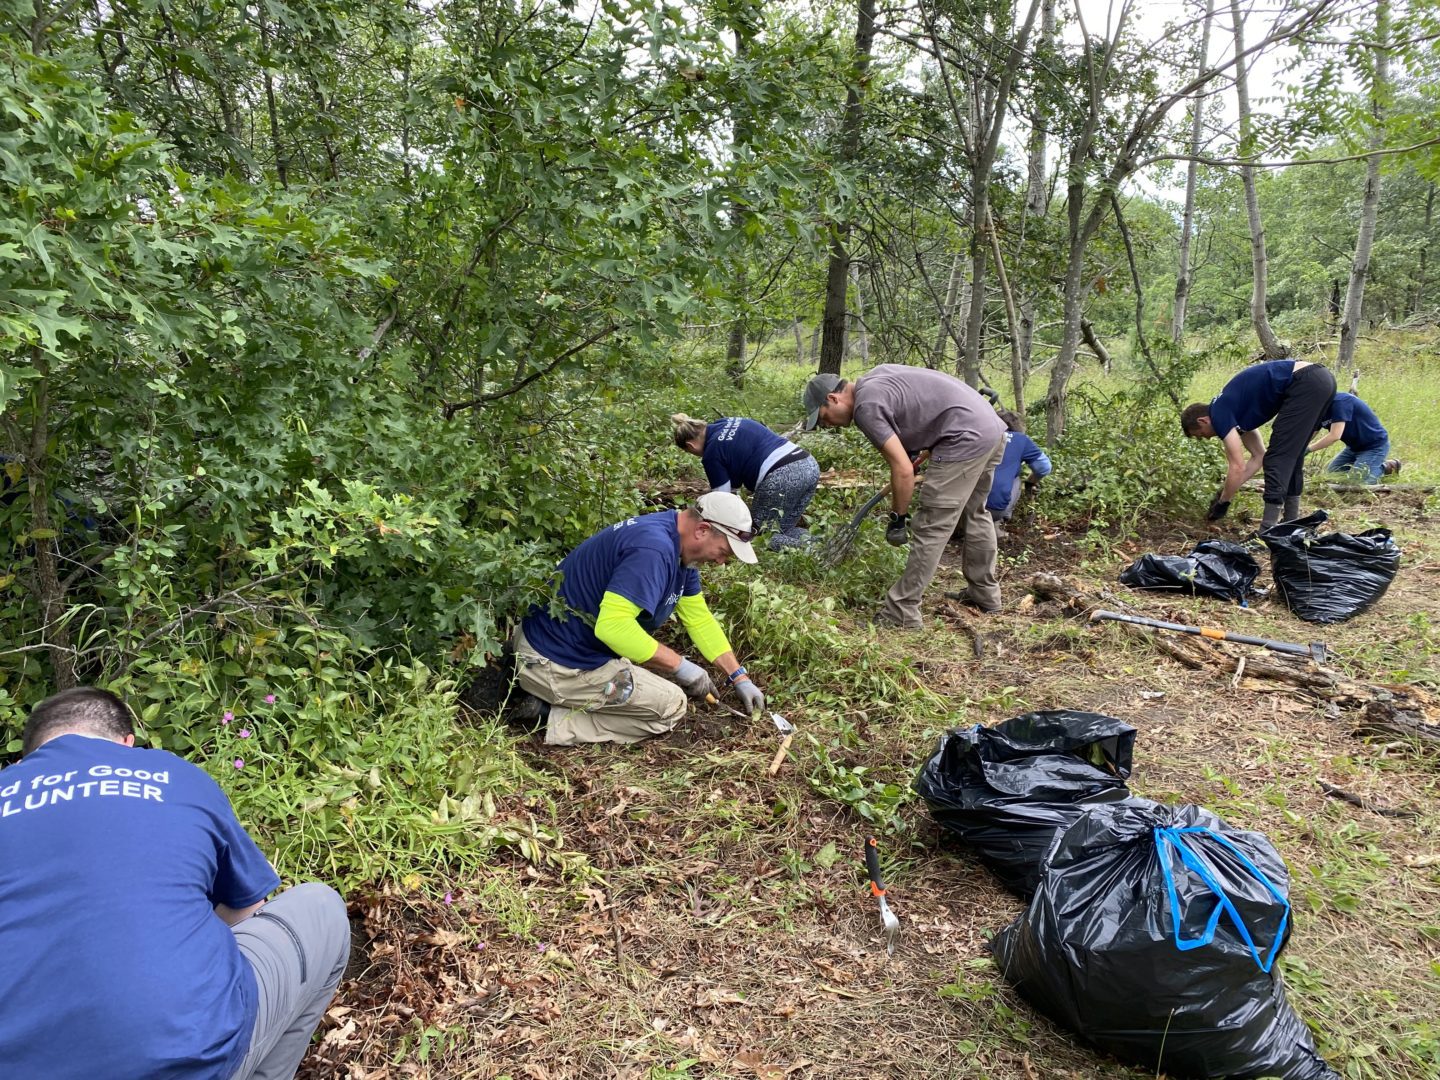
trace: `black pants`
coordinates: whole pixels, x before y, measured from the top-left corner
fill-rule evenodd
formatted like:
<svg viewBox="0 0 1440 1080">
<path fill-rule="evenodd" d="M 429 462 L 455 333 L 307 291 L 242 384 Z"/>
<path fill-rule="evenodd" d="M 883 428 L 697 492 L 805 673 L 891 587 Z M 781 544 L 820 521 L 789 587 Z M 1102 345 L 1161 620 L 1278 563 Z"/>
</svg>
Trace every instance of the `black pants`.
<svg viewBox="0 0 1440 1080">
<path fill-rule="evenodd" d="M 1265 504 L 1281 505 L 1287 497 L 1298 497 L 1304 490 L 1303 468 L 1306 445 L 1323 420 L 1336 391 L 1334 375 L 1323 365 L 1312 364 L 1296 373 L 1285 394 L 1274 422 L 1263 465 Z"/>
</svg>

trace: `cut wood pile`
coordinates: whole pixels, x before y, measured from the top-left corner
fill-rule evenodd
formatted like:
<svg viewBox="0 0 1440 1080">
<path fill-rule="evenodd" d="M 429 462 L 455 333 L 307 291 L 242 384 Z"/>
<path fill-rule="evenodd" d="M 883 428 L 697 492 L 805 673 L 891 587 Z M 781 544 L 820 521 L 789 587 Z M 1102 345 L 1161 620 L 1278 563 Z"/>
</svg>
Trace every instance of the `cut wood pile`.
<svg viewBox="0 0 1440 1080">
<path fill-rule="evenodd" d="M 1424 688 L 1413 685 L 1377 684 L 1353 678 L 1304 658 L 1195 637 L 1175 636 L 1124 623 L 1114 623 L 1127 633 L 1148 636 L 1157 650 L 1194 670 L 1213 670 L 1218 677 L 1229 679 L 1232 688 L 1255 692 L 1284 692 L 1301 695 L 1323 704 L 1332 719 L 1349 718 L 1357 735 L 1407 739 L 1440 750 L 1440 701 Z M 1103 606 L 1132 610 L 1122 599 L 1104 590 L 1092 597 L 1057 575 L 1037 572 L 1028 583 L 1029 592 L 1019 607 L 1037 617 L 1088 618 L 1090 611 Z M 1181 623 L 1185 617 L 1171 613 L 1165 617 Z"/>
</svg>

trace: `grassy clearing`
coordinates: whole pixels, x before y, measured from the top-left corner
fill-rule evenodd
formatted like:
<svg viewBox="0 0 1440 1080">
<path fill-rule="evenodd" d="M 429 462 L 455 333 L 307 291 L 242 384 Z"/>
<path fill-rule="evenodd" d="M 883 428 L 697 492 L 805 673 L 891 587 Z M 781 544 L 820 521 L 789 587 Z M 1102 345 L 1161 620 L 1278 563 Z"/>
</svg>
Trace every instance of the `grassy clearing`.
<svg viewBox="0 0 1440 1080">
<path fill-rule="evenodd" d="M 1291 866 L 1295 931 L 1282 963 L 1292 1004 L 1314 1028 L 1322 1050 L 1347 1080 L 1440 1078 L 1440 771 L 1435 758 L 1408 744 L 1357 739 L 1347 718 L 1290 691 L 1234 688 L 1228 673 L 1181 667 L 1139 633 L 1017 612 L 1023 581 L 1038 568 L 1065 573 L 1088 593 L 1112 588 L 1119 569 L 1143 550 L 1182 551 L 1208 530 L 1195 521 L 1165 520 L 1139 538 L 1119 530 L 1020 522 L 1002 551 L 1006 613 L 984 623 L 985 657 L 975 659 L 972 636 L 932 597 L 925 631 L 878 636 L 864 620 L 901 559 L 869 527 L 853 562 L 833 571 L 797 555 L 707 574 L 707 591 L 778 708 L 801 728 L 790 762 L 775 778 L 765 775 L 775 736 L 719 713 L 697 712 L 678 737 L 635 747 L 551 751 L 533 741 L 480 731 L 524 761 L 500 810 L 511 823 L 532 818 L 574 862 L 562 867 L 492 848 L 488 870 L 424 866 L 362 898 L 364 960 L 305 1075 L 753 1080 L 757 1078 L 1098 1078 L 1154 1076 L 1101 1058 L 1036 1014 L 1001 981 L 984 943 L 1021 910 L 980 865 L 940 837 L 907 785 L 942 731 L 957 724 L 991 723 L 1032 708 L 1086 708 L 1117 715 L 1140 728 L 1133 790 L 1157 800 L 1206 804 L 1237 826 L 1267 833 Z M 1123 598 L 1139 611 L 1295 640 L 1325 637 L 1352 678 L 1440 686 L 1440 582 L 1431 508 L 1422 493 L 1383 496 L 1316 489 L 1315 497 L 1347 531 L 1382 522 L 1394 528 L 1407 556 L 1399 580 L 1375 611 L 1342 627 L 1309 627 L 1272 603 L 1241 610 L 1211 602 L 1134 594 Z M 1440 461 L 1406 395 L 1437 393 L 1420 370 L 1371 364 L 1376 407 L 1423 474 Z M 859 858 L 866 834 L 879 834 L 903 938 L 887 960 Z M 882 479 L 862 448 L 822 435 L 832 465 L 861 470 L 864 484 Z M 1411 817 L 1388 818 L 1324 795 L 1319 779 Z M 816 518 L 836 521 L 864 492 L 856 488 L 825 491 Z M 787 370 L 757 375 L 754 394 L 792 393 L 804 376 Z M 958 568 L 943 567 L 939 587 L 956 587 Z"/>
</svg>

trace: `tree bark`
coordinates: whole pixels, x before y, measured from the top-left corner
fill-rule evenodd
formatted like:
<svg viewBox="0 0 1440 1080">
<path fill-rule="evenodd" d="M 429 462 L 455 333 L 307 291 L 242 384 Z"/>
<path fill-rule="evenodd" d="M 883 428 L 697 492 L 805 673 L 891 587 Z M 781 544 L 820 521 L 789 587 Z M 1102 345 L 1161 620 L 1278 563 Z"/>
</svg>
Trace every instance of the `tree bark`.
<svg viewBox="0 0 1440 1080">
<path fill-rule="evenodd" d="M 1111 373 L 1112 359 L 1108 350 L 1100 340 L 1089 320 L 1081 318 L 1081 335 L 1086 345 L 1095 356 L 1107 374 Z"/>
<path fill-rule="evenodd" d="M 1239 169 L 1243 187 L 1251 241 L 1252 273 L 1251 319 L 1266 359 L 1282 358 L 1287 351 L 1269 325 L 1267 307 L 1268 258 L 1255 183 L 1253 166 L 1242 165 Z M 1239 132 L 1239 157 L 1246 160 L 1254 154 L 1251 109 L 1248 88 L 1247 62 L 1242 59 L 1235 64 L 1235 85 L 1237 97 Z M 1242 15 L 1238 0 L 1230 0 L 1236 57 L 1243 57 L 1245 53 Z"/>
<path fill-rule="evenodd" d="M 1376 227 L 1381 185 L 1380 168 L 1382 155 L 1375 153 L 1369 156 L 1355 252 L 1343 310 L 1336 367 L 1342 371 L 1353 364 L 1363 306 L 1364 293 Z M 1390 0 L 1377 0 L 1374 44 L 1370 47 L 1372 57 L 1370 146 L 1375 152 L 1384 148 L 1386 101 L 1389 90 L 1389 52 Z"/>
<path fill-rule="evenodd" d="M 25 462 L 30 511 L 30 532 L 35 554 L 35 593 L 41 616 L 41 642 L 49 647 L 55 690 L 65 690 L 77 685 L 74 653 L 68 629 L 63 620 L 65 609 L 65 590 L 58 573 L 57 548 L 59 529 L 51 517 L 48 448 L 49 374 L 48 361 L 39 349 L 33 349 L 32 362 L 40 377 L 34 381 L 34 412 Z"/>
<path fill-rule="evenodd" d="M 1042 222 L 1048 210 L 1046 164 L 1049 124 L 1049 118 L 1042 103 L 1037 101 L 1034 106 L 1028 150 L 1026 198 L 1023 219 L 1022 238 L 1028 234 L 1028 224 Z M 1036 312 L 1036 298 L 1033 291 L 1027 288 L 1018 303 L 1017 345 L 1022 369 L 1027 376 L 1031 368 Z M 1042 0 L 1040 42 L 1041 51 L 1048 53 L 1053 47 L 1056 34 L 1055 0 Z"/>
<path fill-rule="evenodd" d="M 1177 345 L 1183 341 L 1187 307 L 1193 269 L 1191 261 L 1195 202 L 1198 179 L 1199 162 L 1195 159 L 1202 146 L 1204 110 L 1206 95 L 1202 89 L 1192 102 L 1191 133 L 1191 159 L 1188 164 L 1180 246 L 1172 315 L 1171 336 Z M 1207 66 L 1209 40 L 1214 10 L 1214 0 L 1207 0 L 1196 74 L 1203 73 Z"/>
<path fill-rule="evenodd" d="M 746 241 L 746 225 L 751 213 L 741 200 L 731 199 L 732 226 L 740 237 L 733 276 L 734 300 L 741 308 L 732 322 L 727 340 L 726 371 L 734 387 L 743 388 L 747 369 L 748 333 L 745 308 L 747 302 Z M 751 142 L 753 125 L 748 102 L 736 106 L 733 122 L 732 159 L 739 160 Z M 759 9 L 741 5 L 742 12 L 733 28 L 736 61 L 743 64 L 747 57 L 758 28 L 744 16 Z"/>
<path fill-rule="evenodd" d="M 852 261 L 850 265 L 850 273 L 855 295 L 855 333 L 849 336 L 849 340 L 856 345 L 862 362 L 869 364 L 869 343 L 864 296 L 858 266 Z"/>
<path fill-rule="evenodd" d="M 961 286 L 964 280 L 964 263 L 963 256 L 957 253 L 953 259 L 944 301 L 940 314 L 940 323 L 929 367 L 938 371 L 944 367 L 949 342 L 955 339 L 953 318 Z M 957 341 L 957 351 L 963 352 L 963 338 Z"/>
<path fill-rule="evenodd" d="M 1009 329 L 1011 383 L 1012 387 L 1012 407 L 1023 423 L 1025 411 L 1025 381 L 1027 372 L 1020 353 L 1018 341 L 1019 319 L 1013 291 L 1010 285 L 1001 249 L 992 218 L 986 225 L 992 248 L 991 253 L 995 264 L 997 280 L 1004 301 Z"/>
<path fill-rule="evenodd" d="M 831 251 L 828 268 L 818 371 L 839 374 L 845 349 L 847 288 L 850 258 L 849 249 L 852 225 L 847 213 L 846 219 L 833 224 L 831 230 Z M 858 0 L 853 77 L 848 86 L 841 130 L 840 159 L 847 164 L 858 159 L 863 119 L 863 99 L 868 77 L 874 34 L 875 0 Z"/>
<path fill-rule="evenodd" d="M 1430 240 L 1436 194 L 1436 184 L 1432 182 L 1427 185 L 1423 234 L 1424 240 L 1419 253 L 1417 273 L 1413 297 L 1409 312 L 1411 316 L 1419 315 L 1423 302 L 1423 295 L 1427 280 L 1428 255 L 1431 245 Z"/>
</svg>

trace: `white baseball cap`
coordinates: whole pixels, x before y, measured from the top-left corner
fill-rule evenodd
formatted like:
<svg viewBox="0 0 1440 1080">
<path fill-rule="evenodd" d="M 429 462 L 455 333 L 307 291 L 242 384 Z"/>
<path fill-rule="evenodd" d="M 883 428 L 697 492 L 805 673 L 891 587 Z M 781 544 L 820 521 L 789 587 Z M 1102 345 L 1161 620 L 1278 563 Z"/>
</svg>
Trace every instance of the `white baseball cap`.
<svg viewBox="0 0 1440 1080">
<path fill-rule="evenodd" d="M 757 557 L 750 542 L 754 537 L 752 516 L 749 509 L 740 497 L 730 492 L 711 491 L 701 496 L 694 505 L 694 509 L 704 521 L 717 528 L 726 536 L 733 552 L 740 561 L 750 564 L 758 563 Z"/>
</svg>

